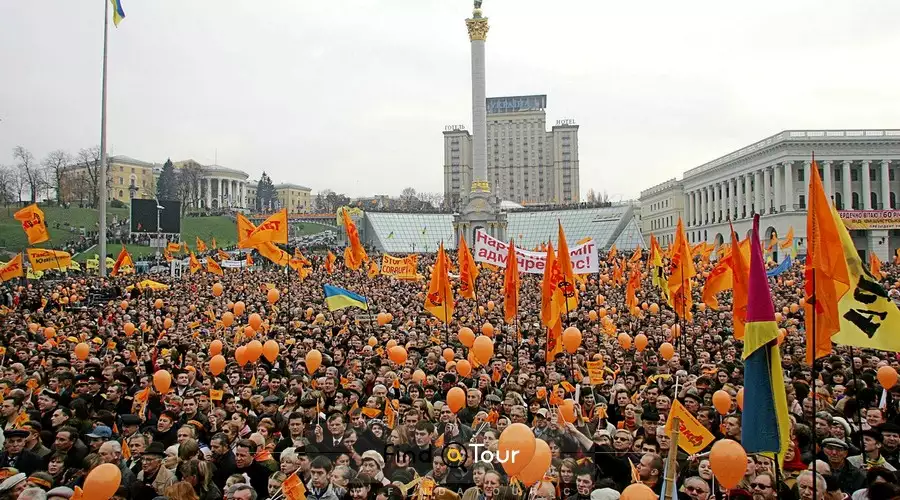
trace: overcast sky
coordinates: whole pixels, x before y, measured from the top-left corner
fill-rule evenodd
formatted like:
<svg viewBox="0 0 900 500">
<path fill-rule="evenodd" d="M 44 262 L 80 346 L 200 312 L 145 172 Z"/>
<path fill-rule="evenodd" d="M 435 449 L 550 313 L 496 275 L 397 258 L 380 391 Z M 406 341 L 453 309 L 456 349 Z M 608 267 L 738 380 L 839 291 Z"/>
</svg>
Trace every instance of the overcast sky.
<svg viewBox="0 0 900 500">
<path fill-rule="evenodd" d="M 471 14 L 471 0 L 122 0 L 127 16 L 117 30 L 111 27 L 109 61 L 109 151 L 148 161 L 192 159 L 245 170 L 255 179 L 265 169 L 276 182 L 297 182 L 318 191 L 328 188 L 351 195 L 398 194 L 407 185 L 419 191 L 442 191 L 442 131 L 445 124 L 471 124 L 469 44 L 463 20 Z M 579 124 L 582 197 L 590 187 L 623 198 L 786 128 L 900 128 L 900 101 L 897 97 L 900 1 L 768 0 L 740 3 L 709 1 L 483 0 L 491 26 L 487 44 L 487 96 L 548 93 L 548 123 L 571 117 Z M 12 147 L 26 146 L 38 159 L 57 147 L 73 152 L 99 143 L 103 0 L 1 1 L 0 9 L 0 164 L 12 164 Z"/>
</svg>

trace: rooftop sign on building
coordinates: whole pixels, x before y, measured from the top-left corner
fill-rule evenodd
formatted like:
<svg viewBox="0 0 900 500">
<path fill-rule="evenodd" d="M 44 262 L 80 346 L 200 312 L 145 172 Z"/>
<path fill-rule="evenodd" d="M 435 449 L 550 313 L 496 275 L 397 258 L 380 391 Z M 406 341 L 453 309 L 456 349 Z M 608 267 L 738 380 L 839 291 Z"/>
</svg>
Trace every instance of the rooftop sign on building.
<svg viewBox="0 0 900 500">
<path fill-rule="evenodd" d="M 505 97 L 487 98 L 486 102 L 488 114 L 506 113 L 528 111 L 539 111 L 545 109 L 547 104 L 547 95 L 531 95 L 529 96 L 515 96 Z"/>
</svg>

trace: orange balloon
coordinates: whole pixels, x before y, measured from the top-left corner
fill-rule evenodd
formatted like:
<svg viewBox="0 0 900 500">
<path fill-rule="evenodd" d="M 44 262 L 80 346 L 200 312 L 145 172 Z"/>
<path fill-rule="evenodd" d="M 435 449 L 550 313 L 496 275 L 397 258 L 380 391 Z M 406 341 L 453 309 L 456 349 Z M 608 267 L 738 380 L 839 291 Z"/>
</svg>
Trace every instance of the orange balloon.
<svg viewBox="0 0 900 500">
<path fill-rule="evenodd" d="M 747 468 L 747 456 L 745 451 L 739 443 L 729 439 L 724 439 L 716 442 L 711 449 L 709 457 L 711 467 L 715 476 L 723 486 L 729 489 L 735 488 L 744 476 Z"/>
<path fill-rule="evenodd" d="M 455 354 L 452 348 L 445 348 L 443 351 L 443 359 L 447 362 L 454 361 L 452 360 L 455 358 Z"/>
<path fill-rule="evenodd" d="M 316 349 L 314 349 L 309 351 L 306 355 L 306 364 L 307 370 L 309 374 L 313 374 L 321 366 L 322 360 L 322 353 Z"/>
<path fill-rule="evenodd" d="M 656 303 L 652 303 L 649 307 L 649 309 L 650 313 L 655 315 L 656 314 L 659 312 L 659 305 Z"/>
<path fill-rule="evenodd" d="M 884 389 L 889 390 L 897 383 L 898 379 L 898 373 L 893 367 L 889 366 L 883 366 L 878 369 L 877 374 L 877 379 Z"/>
<path fill-rule="evenodd" d="M 526 487 L 530 487 L 539 481 L 543 479 L 552 462 L 552 455 L 548 444 L 544 441 L 536 438 L 534 454 L 529 462 L 516 476 Z"/>
<path fill-rule="evenodd" d="M 713 404 L 717 411 L 721 415 L 726 415 L 730 411 L 732 404 L 731 396 L 726 391 L 722 390 L 717 390 L 713 395 Z"/>
<path fill-rule="evenodd" d="M 256 334 L 256 330 L 254 330 L 252 326 L 248 325 L 246 325 L 243 329 L 244 336 L 247 338 L 253 338 Z"/>
<path fill-rule="evenodd" d="M 495 330 L 493 326 L 490 322 L 486 322 L 482 325 L 481 330 L 482 334 L 488 337 L 493 337 Z"/>
<path fill-rule="evenodd" d="M 212 291 L 213 295 L 217 297 L 220 296 L 223 292 L 223 287 L 222 283 L 218 282 L 212 286 Z"/>
<path fill-rule="evenodd" d="M 324 323 L 325 319 L 325 317 L 323 313 L 320 313 L 316 315 L 314 322 L 317 323 Z"/>
<path fill-rule="evenodd" d="M 648 310 L 649 306 L 647 302 L 643 302 L 641 305 L 641 309 L 645 311 Z"/>
<path fill-rule="evenodd" d="M 262 318 L 258 313 L 254 313 L 249 316 L 248 320 L 248 324 L 255 330 L 259 330 L 262 323 Z"/>
<path fill-rule="evenodd" d="M 234 321 L 234 314 L 230 312 L 226 312 L 222 314 L 221 318 L 222 322 L 225 327 L 231 327 Z"/>
<path fill-rule="evenodd" d="M 744 389 L 742 388 L 740 389 L 739 389 L 736 395 L 737 407 L 743 411 L 744 395 Z"/>
<path fill-rule="evenodd" d="M 113 464 L 101 464 L 90 471 L 84 481 L 82 498 L 87 499 L 105 499 L 113 497 L 121 484 L 121 472 L 118 466 Z"/>
<path fill-rule="evenodd" d="M 581 344 L 583 339 L 582 334 L 578 328 L 570 326 L 563 331 L 562 338 L 563 346 L 568 353 L 573 354 L 577 351 Z"/>
<path fill-rule="evenodd" d="M 602 295 L 597 295 L 596 300 L 597 305 L 603 305 L 605 302 L 605 297 Z"/>
<path fill-rule="evenodd" d="M 515 423 L 508 426 L 500 435 L 498 446 L 498 457 L 501 461 L 503 467 L 509 476 L 515 476 L 528 465 L 535 453 L 536 443 L 535 437 L 532 430 L 524 424 L 520 423 Z M 519 452 L 514 455 L 513 452 Z"/>
<path fill-rule="evenodd" d="M 389 339 L 386 345 L 386 350 L 390 351 L 392 348 L 398 345 L 398 342 L 394 339 Z"/>
<path fill-rule="evenodd" d="M 392 348 L 388 351 L 389 358 L 394 362 L 398 364 L 402 364 L 406 362 L 408 355 L 406 349 L 402 346 L 397 345 Z"/>
<path fill-rule="evenodd" d="M 668 361 L 673 357 L 675 353 L 674 347 L 670 342 L 665 342 L 660 345 L 659 351 L 664 360 Z"/>
<path fill-rule="evenodd" d="M 806 303 L 805 298 L 801 297 L 799 300 L 799 306 L 805 306 Z"/>
<path fill-rule="evenodd" d="M 620 500 L 658 500 L 659 496 L 648 486 L 641 483 L 635 483 L 637 484 L 632 484 L 623 490 L 620 497 Z"/>
<path fill-rule="evenodd" d="M 377 323 L 381 326 L 382 326 L 388 323 L 388 317 L 386 313 L 382 312 L 376 316 Z"/>
<path fill-rule="evenodd" d="M 239 346 L 235 351 L 235 358 L 238 364 L 242 367 L 246 365 L 249 361 L 249 357 L 247 351 L 247 346 Z"/>
<path fill-rule="evenodd" d="M 388 312 L 387 314 L 386 312 L 387 322 L 390 323 L 393 321 L 393 317 L 392 313 Z"/>
<path fill-rule="evenodd" d="M 425 381 L 426 377 L 426 375 L 424 371 L 420 369 L 418 369 L 413 373 L 412 378 L 416 383 L 421 384 Z"/>
<path fill-rule="evenodd" d="M 76 345 L 74 349 L 75 354 L 77 359 L 82 360 L 86 360 L 90 352 L 90 348 L 87 343 L 81 342 Z"/>
<path fill-rule="evenodd" d="M 464 346 L 468 348 L 472 348 L 475 340 L 474 332 L 470 328 L 466 327 L 461 327 L 458 333 L 458 339 Z"/>
<path fill-rule="evenodd" d="M 782 318 L 782 313 L 778 312 L 775 313 L 775 318 L 776 322 L 780 323 L 782 321 L 783 317 Z"/>
<path fill-rule="evenodd" d="M 494 354 L 494 348 L 493 341 L 486 336 L 479 336 L 473 341 L 472 350 L 477 361 L 483 365 L 485 365 L 489 363 Z"/>
<path fill-rule="evenodd" d="M 377 346 L 377 341 L 376 337 L 372 336 L 368 339 L 368 345 L 372 347 L 374 347 L 376 344 Z"/>
<path fill-rule="evenodd" d="M 778 330 L 777 345 L 779 345 L 780 346 L 783 342 L 785 338 L 786 334 L 786 329 L 782 328 Z"/>
<path fill-rule="evenodd" d="M 40 327 L 40 325 L 32 322 L 33 323 L 29 323 L 29 329 L 32 333 L 36 333 Z"/>
<path fill-rule="evenodd" d="M 598 315 L 596 311 L 592 310 L 590 310 L 588 314 L 590 321 L 595 321 L 598 319 Z"/>
<path fill-rule="evenodd" d="M 603 318 L 607 317 L 608 311 L 605 309 L 607 308 L 600 308 L 598 312 L 598 315 L 602 318 Z"/>
<path fill-rule="evenodd" d="M 634 343 L 636 348 L 638 352 L 642 352 L 646 348 L 648 344 L 648 340 L 645 334 L 642 333 L 635 336 Z"/>
<path fill-rule="evenodd" d="M 168 330 L 169 329 L 171 329 L 174 325 L 174 321 L 170 318 L 165 318 L 164 323 L 164 328 Z"/>
<path fill-rule="evenodd" d="M 154 303 L 154 307 L 157 309 L 161 309 L 163 306 L 164 305 L 163 300 L 158 298 L 159 299 L 156 299 Z"/>
<path fill-rule="evenodd" d="M 43 332 L 45 337 L 45 338 L 50 339 L 54 338 L 56 335 L 56 331 L 54 327 L 46 327 Z"/>
<path fill-rule="evenodd" d="M 168 392 L 171 385 L 172 379 L 171 375 L 168 371 L 164 370 L 159 370 L 154 373 L 153 378 L 153 383 L 155 388 L 160 394 L 164 394 Z"/>
<path fill-rule="evenodd" d="M 471 363 L 467 360 L 460 360 L 456 365 L 456 369 L 460 376 L 467 378 L 471 375 L 472 367 Z"/>
<path fill-rule="evenodd" d="M 790 305 L 790 309 L 789 309 L 791 313 L 797 313 L 799 310 L 799 305 L 795 303 L 793 303 Z"/>
<path fill-rule="evenodd" d="M 461 387 L 454 387 L 449 390 L 446 398 L 446 402 L 448 406 L 453 413 L 456 413 L 464 407 L 466 403 L 466 393 Z"/>
<path fill-rule="evenodd" d="M 280 293 L 278 289 L 272 288 L 274 289 L 270 289 L 267 293 L 267 299 L 270 304 L 275 304 L 280 298 Z"/>
<path fill-rule="evenodd" d="M 570 399 L 565 399 L 559 407 L 559 409 L 564 420 L 568 423 L 574 423 L 576 419 L 575 410 L 574 406 L 575 404 L 574 400 Z"/>
<path fill-rule="evenodd" d="M 701 302 L 698 306 L 698 308 L 701 312 L 706 310 L 706 306 L 707 307 L 705 303 Z M 690 312 L 689 313 L 690 315 Z"/>
<path fill-rule="evenodd" d="M 676 324 L 672 326 L 671 331 L 674 338 L 676 338 L 680 337 L 681 333 L 681 329 L 680 325 Z"/>
<path fill-rule="evenodd" d="M 632 338 L 626 333 L 620 333 L 617 338 L 619 344 L 623 349 L 627 350 L 631 348 L 632 342 Z"/>
<path fill-rule="evenodd" d="M 246 307 L 243 301 L 239 301 L 235 303 L 234 302 L 233 311 L 236 316 L 242 316 L 245 311 L 245 307 Z"/>
<path fill-rule="evenodd" d="M 124 326 L 124 332 L 126 336 L 131 336 L 134 332 L 136 327 L 135 326 L 132 322 L 126 322 Z"/>
<path fill-rule="evenodd" d="M 129 304 L 128 303 L 128 302 L 124 300 L 120 302 L 120 306 L 122 310 L 126 310 L 127 309 Z"/>
<path fill-rule="evenodd" d="M 263 355 L 270 363 L 274 363 L 278 356 L 279 352 L 279 347 L 278 343 L 273 340 L 267 340 L 263 346 Z"/>
<path fill-rule="evenodd" d="M 226 362 L 225 358 L 221 354 L 217 354 L 211 358 L 209 364 L 210 372 L 215 376 L 217 376 L 223 372 L 226 366 Z"/>
<path fill-rule="evenodd" d="M 493 311 L 495 307 L 495 303 L 492 301 L 488 301 L 487 305 L 489 311 Z"/>
<path fill-rule="evenodd" d="M 251 362 L 257 362 L 262 354 L 262 345 L 259 340 L 253 340 L 247 344 L 247 351 L 248 357 Z"/>
<path fill-rule="evenodd" d="M 216 339 L 211 342 L 209 348 L 209 352 L 210 356 L 214 356 L 220 354 L 221 354 L 223 348 L 223 344 L 221 340 Z"/>
</svg>

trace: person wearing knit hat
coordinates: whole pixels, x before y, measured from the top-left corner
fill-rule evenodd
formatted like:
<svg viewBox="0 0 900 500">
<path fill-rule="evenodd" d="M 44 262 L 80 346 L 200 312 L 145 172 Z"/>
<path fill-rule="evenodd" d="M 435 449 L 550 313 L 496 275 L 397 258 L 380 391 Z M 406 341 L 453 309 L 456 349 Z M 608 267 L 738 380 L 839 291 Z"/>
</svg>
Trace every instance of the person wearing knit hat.
<svg viewBox="0 0 900 500">
<path fill-rule="evenodd" d="M 70 488 L 64 486 L 60 486 L 52 489 L 47 492 L 47 500 L 67 500 L 71 498 L 74 494 L 74 490 Z"/>
<path fill-rule="evenodd" d="M 845 418 L 841 417 L 832 417 L 831 425 L 830 427 L 831 433 L 831 437 L 833 437 L 846 440 L 851 436 L 852 432 L 850 425 Z"/>
<path fill-rule="evenodd" d="M 359 470 L 359 474 L 367 476 L 375 482 L 385 486 L 391 483 L 384 475 L 383 471 L 385 464 L 383 456 L 374 450 L 366 450 L 361 457 L 362 461 Z"/>
<path fill-rule="evenodd" d="M 620 493 L 614 489 L 610 488 L 600 488 L 602 489 L 597 489 L 592 492 L 590 498 L 592 500 L 618 500 L 620 497 Z"/>
</svg>

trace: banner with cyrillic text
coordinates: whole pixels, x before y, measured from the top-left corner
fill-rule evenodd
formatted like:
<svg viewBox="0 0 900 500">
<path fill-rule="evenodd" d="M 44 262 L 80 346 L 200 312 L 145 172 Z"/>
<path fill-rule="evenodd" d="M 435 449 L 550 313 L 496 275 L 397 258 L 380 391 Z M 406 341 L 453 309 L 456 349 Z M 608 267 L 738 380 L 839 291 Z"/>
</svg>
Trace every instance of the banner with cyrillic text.
<svg viewBox="0 0 900 500">
<path fill-rule="evenodd" d="M 475 232 L 474 261 L 490 264 L 505 269 L 508 250 L 508 243 L 502 241 L 492 237 L 480 229 Z M 593 239 L 585 243 L 571 248 L 570 255 L 574 273 L 579 274 L 598 273 L 599 266 L 598 250 L 593 241 Z M 524 250 L 516 247 L 518 266 L 520 272 L 535 274 L 542 274 L 544 270 L 546 257 L 546 253 Z"/>
<path fill-rule="evenodd" d="M 838 212 L 847 229 L 852 230 L 863 230 L 896 229 L 900 228 L 900 210 L 844 210 Z"/>
<path fill-rule="evenodd" d="M 393 257 L 384 253 L 382 260 L 380 273 L 383 275 L 407 278 L 415 277 L 417 273 L 417 255 L 411 255 L 401 258 Z"/>
</svg>

